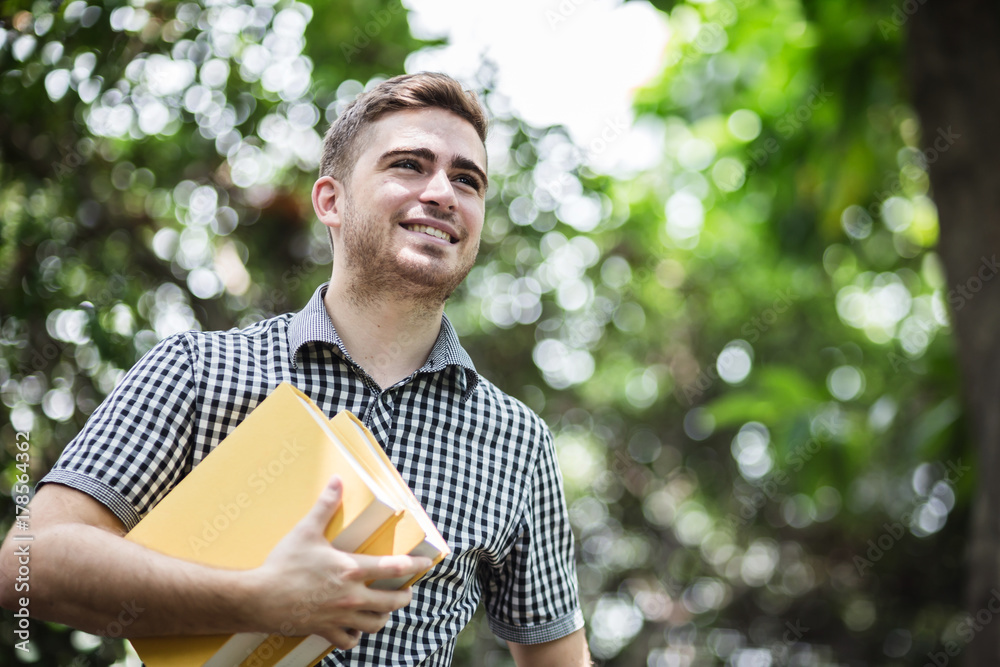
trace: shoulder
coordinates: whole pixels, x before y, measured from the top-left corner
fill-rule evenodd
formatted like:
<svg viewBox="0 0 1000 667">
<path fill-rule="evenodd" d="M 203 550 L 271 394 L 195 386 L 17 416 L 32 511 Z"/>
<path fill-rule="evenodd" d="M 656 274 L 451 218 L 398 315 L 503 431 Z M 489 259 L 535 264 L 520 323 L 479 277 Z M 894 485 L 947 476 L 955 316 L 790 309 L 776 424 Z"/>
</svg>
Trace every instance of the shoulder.
<svg viewBox="0 0 1000 667">
<path fill-rule="evenodd" d="M 182 375 L 200 386 L 215 379 L 223 385 L 228 385 L 238 378 L 246 379 L 262 369 L 283 366 L 288 356 L 287 325 L 290 315 L 282 315 L 254 323 L 249 326 L 222 331 L 204 331 L 192 330 L 170 335 L 156 343 L 131 370 L 130 374 L 165 374 L 178 377 Z"/>
<path fill-rule="evenodd" d="M 471 399 L 483 408 L 485 412 L 492 412 L 495 418 L 504 423 L 512 430 L 522 432 L 531 440 L 536 441 L 551 440 L 551 434 L 547 425 L 541 417 L 521 401 L 502 390 L 486 378 L 479 374 L 477 387 Z"/>
<path fill-rule="evenodd" d="M 293 315 L 285 314 L 259 321 L 242 328 L 234 328 L 222 331 L 190 331 L 176 335 L 184 338 L 187 345 L 197 352 L 253 350 L 277 346 L 287 340 L 288 323 Z"/>
<path fill-rule="evenodd" d="M 209 331 L 190 331 L 185 334 L 196 344 L 202 343 L 251 341 L 269 338 L 275 334 L 283 334 L 287 333 L 288 323 L 294 314 L 289 313 L 265 319 L 248 325 L 242 328 L 235 327 L 229 330 Z"/>
<path fill-rule="evenodd" d="M 256 322 L 242 328 L 235 327 L 228 330 L 212 330 L 208 331 L 194 330 L 188 330 L 168 335 L 158 341 L 149 350 L 173 350 L 196 349 L 218 345 L 230 345 L 269 339 L 276 335 L 283 335 L 287 332 L 288 323 L 293 314 L 284 314 Z"/>
</svg>

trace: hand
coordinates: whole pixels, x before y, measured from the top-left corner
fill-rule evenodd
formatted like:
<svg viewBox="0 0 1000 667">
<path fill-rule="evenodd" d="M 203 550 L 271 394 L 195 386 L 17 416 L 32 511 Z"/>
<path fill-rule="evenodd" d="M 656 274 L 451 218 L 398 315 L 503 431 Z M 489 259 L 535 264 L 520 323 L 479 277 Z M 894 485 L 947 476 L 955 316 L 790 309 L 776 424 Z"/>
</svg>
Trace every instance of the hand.
<svg viewBox="0 0 1000 667">
<path fill-rule="evenodd" d="M 413 596 L 410 590 L 386 591 L 368 589 L 365 582 L 379 579 L 414 576 L 432 566 L 430 559 L 405 556 L 376 557 L 343 552 L 332 547 L 323 533 L 341 503 L 342 483 L 336 475 L 330 481 L 309 513 L 275 546 L 262 566 L 254 571 L 261 592 L 262 620 L 266 631 L 298 636 L 316 634 L 324 637 L 337 648 L 350 649 L 357 645 L 361 632 L 375 633 L 385 626 L 391 612 L 407 605 Z"/>
</svg>

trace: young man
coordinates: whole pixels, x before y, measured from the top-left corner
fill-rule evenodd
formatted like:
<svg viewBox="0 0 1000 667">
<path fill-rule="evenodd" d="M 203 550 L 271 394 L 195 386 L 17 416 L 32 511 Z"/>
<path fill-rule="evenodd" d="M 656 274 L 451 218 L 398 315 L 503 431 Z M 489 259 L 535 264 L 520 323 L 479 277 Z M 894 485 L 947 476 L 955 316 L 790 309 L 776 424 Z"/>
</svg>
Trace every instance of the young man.
<svg viewBox="0 0 1000 667">
<path fill-rule="evenodd" d="M 550 433 L 537 416 L 479 376 L 443 313 L 445 301 L 474 264 L 483 223 L 486 186 L 485 116 L 474 96 L 444 75 L 421 74 L 390 79 L 358 99 L 331 127 L 312 199 L 317 216 L 329 228 L 334 254 L 332 277 L 301 312 L 266 320 L 241 331 L 185 333 L 166 339 L 143 358 L 95 413 L 44 480 L 32 502 L 32 614 L 100 634 L 119 617 L 124 602 L 140 610 L 126 629 L 128 636 L 256 631 L 322 635 L 338 647 L 323 665 L 450 664 L 455 638 L 483 598 L 492 630 L 508 642 L 518 665 L 586 665 L 589 661 L 577 596 L 572 540 Z M 374 433 L 454 551 L 409 591 L 389 592 L 367 589 L 364 581 L 413 574 L 430 563 L 406 556 L 375 558 L 339 552 L 326 542 L 321 532 L 339 505 L 341 486 L 335 477 L 311 511 L 255 571 L 220 571 L 158 555 L 121 537 L 283 380 L 298 386 L 329 415 L 350 408 Z M 14 545 L 9 539 L 1 552 L 3 606 L 16 605 Z M 317 608 L 302 614 L 302 601 L 321 588 L 328 593 Z"/>
</svg>

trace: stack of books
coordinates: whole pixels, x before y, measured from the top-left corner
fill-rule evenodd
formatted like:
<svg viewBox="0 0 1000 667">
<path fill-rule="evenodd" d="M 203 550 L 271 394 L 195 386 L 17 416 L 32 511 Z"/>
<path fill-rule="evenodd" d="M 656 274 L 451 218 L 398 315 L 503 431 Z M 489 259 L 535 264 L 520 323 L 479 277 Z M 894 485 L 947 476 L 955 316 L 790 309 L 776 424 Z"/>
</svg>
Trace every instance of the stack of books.
<svg viewBox="0 0 1000 667">
<path fill-rule="evenodd" d="M 126 535 L 127 539 L 173 557 L 227 569 L 252 569 L 262 565 L 274 546 L 308 513 L 333 474 L 343 481 L 342 503 L 325 531 L 332 546 L 343 551 L 372 555 L 407 554 L 429 558 L 437 565 L 451 550 L 369 430 L 348 410 L 329 420 L 307 396 L 288 383 L 281 384 Z M 146 667 L 312 667 L 334 648 L 320 636 L 295 637 L 257 633 L 241 633 L 227 636 L 160 637 L 130 640 Z M 372 588 L 397 589 L 412 585 L 423 573 L 412 578 L 370 582 Z"/>
</svg>

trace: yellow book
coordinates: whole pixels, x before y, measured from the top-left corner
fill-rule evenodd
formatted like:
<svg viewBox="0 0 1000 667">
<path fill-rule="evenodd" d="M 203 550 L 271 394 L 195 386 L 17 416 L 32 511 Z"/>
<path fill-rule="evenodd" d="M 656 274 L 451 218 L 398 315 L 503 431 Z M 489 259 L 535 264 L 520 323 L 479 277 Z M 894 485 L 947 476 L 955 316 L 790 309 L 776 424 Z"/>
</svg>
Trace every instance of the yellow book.
<svg viewBox="0 0 1000 667">
<path fill-rule="evenodd" d="M 260 566 L 273 548 L 310 509 L 333 474 L 343 479 L 343 499 L 325 534 L 333 546 L 344 551 L 369 553 L 376 543 L 378 550 L 404 548 L 386 544 L 390 535 L 409 530 L 397 527 L 411 524 L 398 497 L 399 489 L 385 489 L 385 474 L 374 474 L 369 462 L 364 465 L 334 431 L 325 415 L 309 398 L 285 382 L 278 387 L 127 534 L 125 538 L 171 556 L 227 569 L 251 569 Z M 132 639 L 132 644 L 147 667 L 237 667 L 269 636 L 264 633 L 240 633 L 232 635 Z M 298 662 L 295 667 L 304 667 L 311 662 Z"/>
<path fill-rule="evenodd" d="M 390 555 L 405 554 L 430 558 L 434 566 L 450 553 L 448 545 L 372 434 L 357 417 L 348 411 L 343 411 L 331 420 L 330 425 L 336 436 L 351 452 L 357 460 L 393 499 L 401 511 L 395 519 L 357 551 L 369 555 Z M 312 667 L 335 647 L 317 634 L 306 638 L 272 636 L 265 640 L 239 667 Z M 386 590 L 405 588 L 417 581 L 424 573 L 412 577 L 380 580 L 368 583 L 370 587 Z"/>
</svg>

